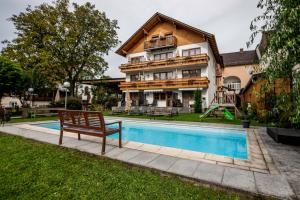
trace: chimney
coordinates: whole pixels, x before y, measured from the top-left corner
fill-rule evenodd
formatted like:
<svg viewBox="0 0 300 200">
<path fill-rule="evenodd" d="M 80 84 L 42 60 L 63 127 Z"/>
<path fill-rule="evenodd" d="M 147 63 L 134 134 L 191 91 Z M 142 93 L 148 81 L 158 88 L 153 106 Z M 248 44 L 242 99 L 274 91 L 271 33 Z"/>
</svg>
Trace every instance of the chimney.
<svg viewBox="0 0 300 200">
<path fill-rule="evenodd" d="M 243 53 L 243 48 L 240 48 L 240 53 Z"/>
</svg>

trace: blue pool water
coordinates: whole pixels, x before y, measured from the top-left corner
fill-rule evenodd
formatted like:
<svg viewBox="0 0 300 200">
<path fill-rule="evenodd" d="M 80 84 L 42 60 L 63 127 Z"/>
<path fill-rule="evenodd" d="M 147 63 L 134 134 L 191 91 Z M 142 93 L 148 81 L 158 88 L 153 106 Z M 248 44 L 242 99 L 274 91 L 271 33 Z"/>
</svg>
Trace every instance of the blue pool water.
<svg viewBox="0 0 300 200">
<path fill-rule="evenodd" d="M 175 148 L 214 154 L 243 159 L 247 159 L 247 150 L 246 133 L 243 131 L 229 129 L 209 128 L 201 128 L 193 126 L 181 126 L 165 124 L 130 122 L 123 122 L 122 133 L 122 137 L 123 141 L 132 141 Z M 38 124 L 37 126 L 58 130 L 60 129 L 58 121 L 53 123 L 46 123 Z M 110 136 L 108 137 L 118 139 L 118 133 Z"/>
</svg>

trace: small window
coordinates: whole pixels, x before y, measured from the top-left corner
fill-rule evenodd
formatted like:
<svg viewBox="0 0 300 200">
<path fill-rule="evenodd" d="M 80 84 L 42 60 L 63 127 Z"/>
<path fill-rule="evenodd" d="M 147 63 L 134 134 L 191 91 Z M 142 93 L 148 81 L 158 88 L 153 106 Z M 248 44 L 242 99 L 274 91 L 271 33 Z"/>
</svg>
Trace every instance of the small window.
<svg viewBox="0 0 300 200">
<path fill-rule="evenodd" d="M 187 50 L 183 50 L 182 53 L 183 56 L 189 56 L 189 51 Z"/>
<path fill-rule="evenodd" d="M 154 54 L 154 59 L 155 61 L 160 60 L 160 54 L 156 54 L 155 56 Z"/>
<path fill-rule="evenodd" d="M 168 59 L 173 57 L 173 53 L 172 52 L 168 52 L 167 55 L 167 57 Z"/>
<path fill-rule="evenodd" d="M 173 56 L 173 52 L 168 52 L 166 53 L 155 54 L 154 56 L 154 59 L 155 61 L 160 60 L 165 60 L 169 58 L 172 58 Z"/>
<path fill-rule="evenodd" d="M 197 55 L 201 54 L 201 49 L 199 48 L 192 48 L 194 49 L 190 49 L 182 50 L 182 56 L 186 57 L 184 56 L 190 56 Z"/>
<path fill-rule="evenodd" d="M 132 62 L 130 63 L 138 63 L 143 61 L 144 60 L 144 56 L 138 56 L 136 57 L 132 57 L 130 61 Z"/>
<path fill-rule="evenodd" d="M 182 73 L 183 78 L 199 77 L 201 77 L 201 69 L 194 69 L 192 70 L 183 70 Z"/>
<path fill-rule="evenodd" d="M 154 80 L 159 80 L 160 78 L 160 74 L 158 73 L 154 73 Z"/>
<path fill-rule="evenodd" d="M 133 81 L 139 81 L 139 75 L 137 74 L 133 74 L 135 75 L 130 75 L 130 80 Z"/>
<path fill-rule="evenodd" d="M 160 73 L 160 78 L 161 80 L 165 80 L 166 78 L 166 73 Z"/>
</svg>

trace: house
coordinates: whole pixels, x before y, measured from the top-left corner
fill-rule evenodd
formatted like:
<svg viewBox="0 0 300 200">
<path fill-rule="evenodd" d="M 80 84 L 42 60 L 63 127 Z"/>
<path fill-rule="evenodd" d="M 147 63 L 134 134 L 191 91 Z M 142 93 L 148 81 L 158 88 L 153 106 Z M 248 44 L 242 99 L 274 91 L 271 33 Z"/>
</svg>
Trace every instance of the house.
<svg viewBox="0 0 300 200">
<path fill-rule="evenodd" d="M 216 69 L 224 67 L 222 61 L 214 35 L 191 26 L 160 13 L 156 13 L 144 24 L 125 42 L 121 46 L 115 53 L 127 58 L 128 62 L 123 64 L 119 67 L 121 71 L 126 74 L 125 82 L 120 82 L 120 88 L 124 93 L 128 93 L 132 106 L 137 106 L 150 105 L 158 107 L 181 107 L 189 112 L 194 105 L 194 99 L 193 95 L 195 90 L 202 90 L 203 107 L 207 108 L 213 100 L 217 87 L 217 76 Z"/>
<path fill-rule="evenodd" d="M 222 58 L 223 58 L 224 68 L 220 69 L 222 70 L 222 78 L 219 84 L 228 88 L 233 89 L 235 90 L 236 94 L 239 94 L 240 90 L 245 87 L 248 82 L 251 78 L 252 75 L 254 71 L 258 66 L 258 56 L 256 50 L 245 51 L 241 48 L 240 51 L 236 52 L 225 53 L 221 54 Z"/>
</svg>

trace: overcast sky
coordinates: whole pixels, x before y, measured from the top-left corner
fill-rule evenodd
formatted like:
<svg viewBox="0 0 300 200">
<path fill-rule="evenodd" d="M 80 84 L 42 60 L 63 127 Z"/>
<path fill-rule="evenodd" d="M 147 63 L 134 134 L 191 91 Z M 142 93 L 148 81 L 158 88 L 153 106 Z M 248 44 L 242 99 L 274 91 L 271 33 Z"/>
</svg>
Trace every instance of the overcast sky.
<svg viewBox="0 0 300 200">
<path fill-rule="evenodd" d="M 257 0 L 169 0 L 88 0 L 96 5 L 97 10 L 105 11 L 109 19 L 117 19 L 120 29 L 118 30 L 119 38 L 123 43 L 144 23 L 156 12 L 160 12 L 171 17 L 207 32 L 214 34 L 216 38 L 219 50 L 222 53 L 237 51 L 241 48 L 246 49 L 246 44 L 251 33 L 249 27 L 251 20 L 258 15 L 260 11 L 256 8 Z M 0 41 L 6 39 L 10 40 L 14 38 L 14 28 L 11 22 L 6 20 L 13 15 L 25 10 L 27 5 L 37 6 L 42 2 L 52 2 L 52 0 L 47 1 L 31 0 L 1 0 L 0 15 Z M 106 59 L 109 64 L 109 68 L 106 74 L 115 77 L 121 77 L 125 75 L 120 73 L 118 67 L 120 64 L 126 62 L 126 59 L 114 53 L 114 48 Z M 71 2 L 83 3 L 86 0 L 71 0 Z M 3 44 L 0 44 L 0 48 L 2 48 Z M 254 45 L 249 49 L 254 49 Z"/>
</svg>

